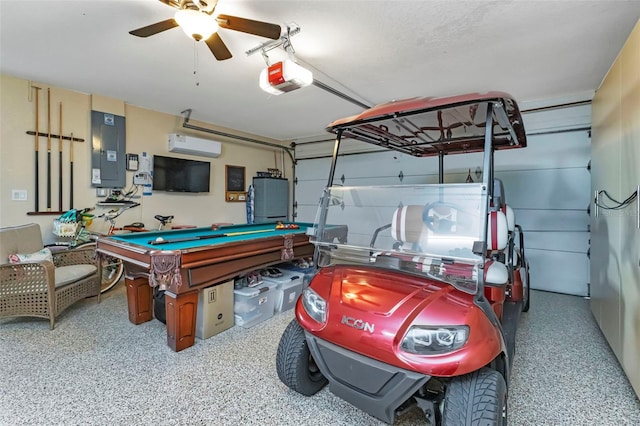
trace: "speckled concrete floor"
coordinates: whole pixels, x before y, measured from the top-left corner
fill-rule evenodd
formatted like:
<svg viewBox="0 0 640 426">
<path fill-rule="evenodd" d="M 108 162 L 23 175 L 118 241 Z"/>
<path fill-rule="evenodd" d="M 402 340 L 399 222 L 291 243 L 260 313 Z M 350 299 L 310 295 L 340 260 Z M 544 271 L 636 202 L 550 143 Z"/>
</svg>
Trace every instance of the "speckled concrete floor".
<svg viewBox="0 0 640 426">
<path fill-rule="evenodd" d="M 93 298 L 74 305 L 59 318 L 55 330 L 50 331 L 46 320 L 24 318 L 0 319 L 0 425 L 378 425 L 382 423 L 334 396 L 326 388 L 310 399 L 292 392 L 278 380 L 275 369 L 275 355 L 280 335 L 293 316 L 290 310 L 250 329 L 235 327 L 209 339 L 196 341 L 196 345 L 179 353 L 172 352 L 166 345 L 165 326 L 155 320 L 138 326 L 128 323 L 124 286 L 120 286 L 105 296 L 98 306 Z M 589 312 L 588 302 L 581 298 L 533 291 L 531 312 L 523 315 L 519 329 L 509 401 L 509 425 L 640 425 L 640 404 Z M 425 424 L 419 412 L 414 410 L 396 420 L 396 425 Z"/>
</svg>

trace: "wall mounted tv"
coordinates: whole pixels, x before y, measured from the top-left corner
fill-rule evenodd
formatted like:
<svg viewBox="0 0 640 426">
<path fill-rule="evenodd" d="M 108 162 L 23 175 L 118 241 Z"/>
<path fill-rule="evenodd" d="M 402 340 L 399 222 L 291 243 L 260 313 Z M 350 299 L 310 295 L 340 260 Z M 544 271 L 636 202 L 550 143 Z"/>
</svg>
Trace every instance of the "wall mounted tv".
<svg viewBox="0 0 640 426">
<path fill-rule="evenodd" d="M 153 190 L 173 192 L 209 192 L 210 182 L 210 162 L 192 160 L 154 155 L 153 160 Z"/>
</svg>

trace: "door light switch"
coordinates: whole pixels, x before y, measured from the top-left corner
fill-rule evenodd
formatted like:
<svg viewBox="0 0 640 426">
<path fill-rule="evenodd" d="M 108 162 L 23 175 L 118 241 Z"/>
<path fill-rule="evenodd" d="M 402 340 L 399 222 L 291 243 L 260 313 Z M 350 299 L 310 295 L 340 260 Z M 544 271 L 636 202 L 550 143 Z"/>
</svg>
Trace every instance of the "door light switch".
<svg viewBox="0 0 640 426">
<path fill-rule="evenodd" d="M 12 198 L 10 198 L 14 201 L 26 201 L 27 199 L 27 192 L 26 190 L 16 189 L 12 189 Z"/>
</svg>

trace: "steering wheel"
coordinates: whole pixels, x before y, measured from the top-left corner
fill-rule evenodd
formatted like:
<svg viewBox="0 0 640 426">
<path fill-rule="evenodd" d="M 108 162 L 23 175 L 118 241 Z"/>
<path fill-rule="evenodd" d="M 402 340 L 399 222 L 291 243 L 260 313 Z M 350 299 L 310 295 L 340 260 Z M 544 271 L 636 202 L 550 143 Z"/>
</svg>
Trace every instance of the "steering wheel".
<svg viewBox="0 0 640 426">
<path fill-rule="evenodd" d="M 450 234 L 456 232 L 456 225 L 458 225 L 458 219 L 463 211 L 461 207 L 451 203 L 436 201 L 426 205 L 424 209 L 422 218 L 427 228 L 436 233 L 441 234 Z"/>
</svg>

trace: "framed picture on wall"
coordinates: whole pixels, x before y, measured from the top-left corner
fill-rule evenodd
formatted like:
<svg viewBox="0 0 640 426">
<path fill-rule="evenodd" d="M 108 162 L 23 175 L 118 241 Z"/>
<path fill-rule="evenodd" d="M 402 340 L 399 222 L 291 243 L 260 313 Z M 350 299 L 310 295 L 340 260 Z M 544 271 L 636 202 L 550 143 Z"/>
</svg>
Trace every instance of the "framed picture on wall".
<svg viewBox="0 0 640 426">
<path fill-rule="evenodd" d="M 228 202 L 246 202 L 245 177 L 245 167 L 241 166 L 225 165 L 225 200 Z"/>
</svg>

